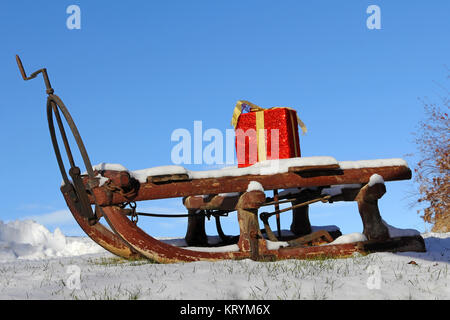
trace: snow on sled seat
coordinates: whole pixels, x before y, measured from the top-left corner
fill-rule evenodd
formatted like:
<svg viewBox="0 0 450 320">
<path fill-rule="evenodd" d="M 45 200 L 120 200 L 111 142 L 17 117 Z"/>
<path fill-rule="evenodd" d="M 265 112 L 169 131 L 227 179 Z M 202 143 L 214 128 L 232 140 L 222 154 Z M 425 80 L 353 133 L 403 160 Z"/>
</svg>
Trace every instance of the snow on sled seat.
<svg viewBox="0 0 450 320">
<path fill-rule="evenodd" d="M 245 192 L 250 181 L 256 181 L 260 183 L 264 190 L 282 189 L 368 183 L 372 174 L 379 174 L 385 181 L 406 180 L 411 178 L 411 171 L 404 159 L 384 159 L 353 161 L 338 161 L 332 157 L 304 157 L 298 158 L 275 160 L 267 160 L 248 167 L 241 168 L 231 167 L 216 170 L 196 171 L 191 171 L 181 166 L 163 166 L 140 170 L 131 171 L 121 165 L 103 163 L 93 167 L 99 181 L 93 190 L 99 205 L 110 205 L 119 204 L 128 200 L 116 192 L 112 198 L 105 195 L 106 186 L 119 172 L 127 178 L 126 183 L 135 182 L 135 194 L 132 200 L 137 201 L 201 195 Z"/>
</svg>

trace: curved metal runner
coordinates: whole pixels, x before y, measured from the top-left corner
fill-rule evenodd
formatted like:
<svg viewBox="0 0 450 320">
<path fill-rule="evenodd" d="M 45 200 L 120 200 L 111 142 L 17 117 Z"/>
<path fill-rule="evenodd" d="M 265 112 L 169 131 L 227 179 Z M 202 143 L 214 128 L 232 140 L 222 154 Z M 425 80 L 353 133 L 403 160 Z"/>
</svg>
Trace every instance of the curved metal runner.
<svg viewBox="0 0 450 320">
<path fill-rule="evenodd" d="M 250 256 L 249 252 L 234 251 L 228 252 L 208 252 L 189 250 L 167 244 L 152 237 L 145 232 L 129 219 L 126 215 L 121 212 L 121 208 L 117 206 L 109 206 L 102 209 L 112 228 L 121 238 L 124 241 L 130 245 L 143 256 L 161 263 L 183 262 L 194 261 L 202 261 L 200 260 L 210 261 L 228 259 L 248 258 Z"/>
<path fill-rule="evenodd" d="M 73 189 L 71 185 L 68 186 L 70 187 L 62 186 L 61 191 L 70 210 L 73 216 L 79 225 L 90 238 L 106 250 L 120 257 L 127 259 L 137 259 L 143 257 L 139 253 L 131 248 L 125 243 L 115 234 L 99 222 L 91 225 L 87 219 L 83 217 L 76 202 L 72 200 L 71 193 L 73 193 Z"/>
</svg>

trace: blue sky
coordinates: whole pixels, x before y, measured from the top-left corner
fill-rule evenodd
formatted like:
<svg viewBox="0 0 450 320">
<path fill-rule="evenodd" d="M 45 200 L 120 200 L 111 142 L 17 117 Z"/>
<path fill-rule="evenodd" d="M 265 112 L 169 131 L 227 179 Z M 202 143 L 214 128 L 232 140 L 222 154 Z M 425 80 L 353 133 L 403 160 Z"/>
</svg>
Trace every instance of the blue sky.
<svg viewBox="0 0 450 320">
<path fill-rule="evenodd" d="M 69 108 L 83 137 L 92 162 L 119 163 L 132 170 L 171 164 L 171 133 L 178 128 L 193 130 L 194 121 L 201 120 L 204 128 L 230 129 L 230 120 L 236 100 L 245 99 L 264 107 L 289 106 L 296 109 L 310 131 L 301 140 L 302 156 L 332 156 L 339 160 L 355 160 L 403 157 L 413 167 L 419 158 L 407 155 L 416 152 L 413 134 L 424 114 L 418 98 L 427 96 L 438 101 L 439 87 L 436 83 L 445 81 L 449 60 L 450 2 L 442 1 L 228 1 L 11 1 L 0 2 L 0 89 L 2 94 L 0 113 L 0 143 L 3 155 L 0 159 L 2 207 L 0 219 L 5 221 L 32 217 L 53 230 L 57 225 L 68 235 L 82 235 L 81 231 L 67 212 L 59 188 L 61 181 L 49 136 L 45 113 L 46 97 L 42 78 L 24 83 L 19 74 L 13 55 L 19 54 L 28 73 L 46 66 L 55 91 Z M 412 181 L 387 183 L 388 192 L 379 203 L 382 216 L 393 226 L 423 230 L 425 226 L 410 204 L 414 199 L 407 196 L 415 189 Z M 311 207 L 311 222 L 316 225 L 337 224 L 345 233 L 362 231 L 362 225 L 354 202 Z M 173 221 L 150 220 L 142 223 L 151 235 L 184 235 L 186 221 L 177 219 Z M 161 212 L 184 212 L 180 198 L 146 203 L 145 208 Z M 73 3 L 81 8 L 81 30 L 68 30 L 66 8 Z M 369 30 L 366 25 L 368 5 L 377 4 L 381 10 L 381 30 Z M 235 214 L 225 220 L 225 230 L 230 232 L 238 230 Z M 186 165 L 191 170 L 209 169 L 203 165 Z M 289 226 L 289 215 L 282 218 L 283 225 Z M 207 227 L 213 233 L 213 221 Z"/>
</svg>

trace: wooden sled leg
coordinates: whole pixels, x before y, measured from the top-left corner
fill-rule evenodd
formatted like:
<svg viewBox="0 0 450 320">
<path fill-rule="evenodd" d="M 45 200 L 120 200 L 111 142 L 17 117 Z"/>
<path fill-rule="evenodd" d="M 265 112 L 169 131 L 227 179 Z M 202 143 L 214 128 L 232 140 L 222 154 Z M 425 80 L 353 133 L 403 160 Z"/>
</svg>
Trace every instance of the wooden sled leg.
<svg viewBox="0 0 450 320">
<path fill-rule="evenodd" d="M 263 237 L 260 230 L 258 218 L 258 209 L 265 200 L 265 196 L 264 192 L 258 191 L 251 191 L 243 194 L 240 198 L 237 206 L 238 210 L 238 218 L 240 229 L 240 237 L 238 243 L 239 247 L 242 252 L 249 252 L 251 260 L 259 260 L 262 255 L 267 251 L 265 239 Z"/>
<path fill-rule="evenodd" d="M 257 209 L 238 209 L 238 218 L 240 229 L 240 236 L 238 244 L 241 251 L 250 253 L 250 258 L 253 260 L 257 260 L 259 256 L 259 239 L 263 238 L 260 232 L 257 216 Z"/>
<path fill-rule="evenodd" d="M 385 194 L 386 190 L 384 183 L 377 183 L 372 185 L 366 184 L 358 193 L 355 198 L 358 204 L 359 211 L 363 224 L 363 234 L 367 237 L 368 241 L 363 242 L 358 245 L 361 250 L 365 252 L 380 252 L 384 251 L 397 252 L 413 251 L 420 252 L 425 252 L 426 250 L 425 244 L 423 239 L 420 235 L 414 236 L 408 236 L 391 238 L 387 226 L 382 221 L 378 206 L 378 200 Z"/>
<path fill-rule="evenodd" d="M 363 233 L 367 238 L 369 240 L 381 240 L 389 238 L 389 232 L 387 227 L 382 222 L 382 221 L 378 206 L 378 200 L 386 193 L 386 186 L 382 183 L 378 183 L 371 186 L 367 184 L 360 190 L 355 199 L 357 202 L 359 211 L 363 224 Z"/>
<path fill-rule="evenodd" d="M 193 215 L 199 210 L 188 210 L 188 214 L 193 214 L 188 217 L 188 224 L 187 231 L 185 236 L 185 240 L 188 246 L 204 246 L 208 244 L 208 241 L 205 229 L 205 217 L 203 214 Z"/>
<path fill-rule="evenodd" d="M 309 218 L 309 207 L 310 206 L 306 205 L 304 206 L 292 209 L 292 222 L 290 228 L 291 232 L 298 236 L 301 236 L 309 234 L 313 231 L 312 230 Z M 302 202 L 293 201 L 291 206 L 294 206 Z"/>
</svg>

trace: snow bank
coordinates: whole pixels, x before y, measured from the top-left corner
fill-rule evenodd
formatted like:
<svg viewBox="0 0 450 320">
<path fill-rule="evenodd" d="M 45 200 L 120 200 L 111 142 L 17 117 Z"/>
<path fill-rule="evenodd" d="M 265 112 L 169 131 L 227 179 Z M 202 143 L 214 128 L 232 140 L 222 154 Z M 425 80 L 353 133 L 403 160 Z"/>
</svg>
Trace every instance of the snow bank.
<svg viewBox="0 0 450 320">
<path fill-rule="evenodd" d="M 88 257 L 60 258 L 47 261 L 38 260 L 25 263 L 19 260 L 0 266 L 0 300 L 103 300 L 107 299 L 122 300 L 136 299 L 143 300 L 198 300 L 197 306 L 203 301 L 218 300 L 249 300 L 257 301 L 269 300 L 320 300 L 324 299 L 339 300 L 450 300 L 450 294 L 450 234 L 429 234 L 423 234 L 428 252 L 374 253 L 366 256 L 356 255 L 350 259 L 305 260 L 287 259 L 268 263 L 253 261 L 249 259 L 237 260 L 224 260 L 215 262 L 201 261 L 188 263 L 160 264 L 128 262 L 118 261 L 110 255 L 101 254 Z M 80 290 L 73 289 L 68 286 L 73 275 L 67 272 L 70 265 L 77 265 L 81 268 Z M 375 285 L 379 276 L 380 287 Z"/>
<path fill-rule="evenodd" d="M 77 256 L 87 254 L 104 252 L 106 251 L 88 238 L 72 238 L 64 236 L 58 227 L 53 233 L 43 226 L 31 220 L 15 221 L 7 223 L 0 221 L 0 262 L 4 262 L 19 259 L 26 259 L 33 260 L 54 257 Z"/>
</svg>

